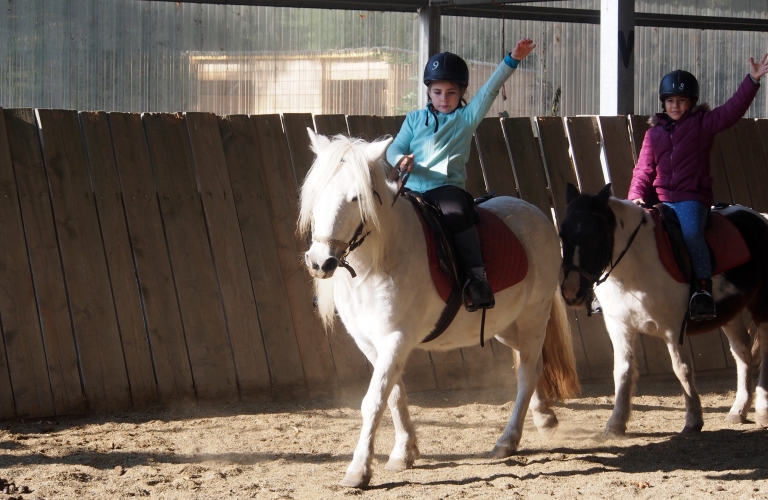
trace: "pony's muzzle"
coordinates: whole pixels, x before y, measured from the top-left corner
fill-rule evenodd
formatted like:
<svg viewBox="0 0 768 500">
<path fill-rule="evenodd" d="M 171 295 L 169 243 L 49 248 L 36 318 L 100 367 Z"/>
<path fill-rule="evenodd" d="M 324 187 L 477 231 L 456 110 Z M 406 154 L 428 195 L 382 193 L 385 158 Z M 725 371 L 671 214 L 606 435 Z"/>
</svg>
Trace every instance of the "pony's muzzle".
<svg viewBox="0 0 768 500">
<path fill-rule="evenodd" d="M 577 273 L 571 271 L 561 285 L 561 293 L 567 305 L 576 308 L 581 307 L 585 305 L 588 295 L 585 290 L 581 285 L 580 275 Z"/>
<path fill-rule="evenodd" d="M 331 256 L 327 257 L 324 261 L 321 262 L 312 258 L 307 251 L 305 254 L 305 263 L 311 275 L 315 278 L 323 279 L 332 277 L 339 264 L 338 258 Z"/>
</svg>

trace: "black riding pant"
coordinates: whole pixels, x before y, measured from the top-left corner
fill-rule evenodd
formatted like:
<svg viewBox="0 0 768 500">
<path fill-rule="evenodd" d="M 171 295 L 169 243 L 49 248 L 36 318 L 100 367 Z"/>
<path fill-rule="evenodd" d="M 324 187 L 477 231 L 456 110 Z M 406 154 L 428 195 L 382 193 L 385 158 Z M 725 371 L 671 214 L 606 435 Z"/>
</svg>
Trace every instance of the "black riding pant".
<svg viewBox="0 0 768 500">
<path fill-rule="evenodd" d="M 460 188 L 448 185 L 444 186 L 422 193 L 424 199 L 439 209 L 443 216 L 444 223 L 448 230 L 453 236 L 457 251 L 468 269 L 484 267 L 479 238 L 474 225 L 480 217 L 474 207 L 474 199 L 470 193 Z"/>
</svg>

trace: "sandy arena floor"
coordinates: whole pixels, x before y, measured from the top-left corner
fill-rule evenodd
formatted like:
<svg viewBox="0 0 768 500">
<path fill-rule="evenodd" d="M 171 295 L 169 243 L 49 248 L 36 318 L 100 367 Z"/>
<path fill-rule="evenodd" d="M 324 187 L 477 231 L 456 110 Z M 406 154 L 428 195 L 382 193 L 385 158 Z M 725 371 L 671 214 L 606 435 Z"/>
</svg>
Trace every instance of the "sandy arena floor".
<svg viewBox="0 0 768 500">
<path fill-rule="evenodd" d="M 420 458 L 414 469 L 397 474 L 383 470 L 393 439 L 391 420 L 386 416 L 377 438 L 374 476 L 369 489 L 363 491 L 338 487 L 359 434 L 359 401 L 334 402 L 312 401 L 181 410 L 156 410 L 102 417 L 0 422 L 0 490 L 10 481 L 31 491 L 0 496 L 0 500 L 11 498 L 58 500 L 91 498 L 112 499 L 143 497 L 167 499 L 288 499 L 353 498 L 375 499 L 546 498 L 726 498 L 733 499 L 768 498 L 768 431 L 750 423 L 737 426 L 723 420 L 733 399 L 734 379 L 726 378 L 698 382 L 705 411 L 705 431 L 697 435 L 678 435 L 684 419 L 682 391 L 676 382 L 640 382 L 633 416 L 626 439 L 605 441 L 600 434 L 612 408 L 612 384 L 586 384 L 582 396 L 556 409 L 561 424 L 556 438 L 548 441 L 538 435 L 529 416 L 519 454 L 503 461 L 486 458 L 510 415 L 513 394 L 508 391 L 429 392 L 410 395 L 412 416 L 419 433 Z"/>
</svg>

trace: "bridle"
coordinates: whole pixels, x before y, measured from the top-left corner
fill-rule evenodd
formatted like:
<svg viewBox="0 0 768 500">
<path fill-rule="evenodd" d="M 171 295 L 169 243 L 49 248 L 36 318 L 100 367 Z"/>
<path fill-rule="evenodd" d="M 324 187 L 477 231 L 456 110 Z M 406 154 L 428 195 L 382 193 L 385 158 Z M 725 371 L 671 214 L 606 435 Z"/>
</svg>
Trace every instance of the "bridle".
<svg viewBox="0 0 768 500">
<path fill-rule="evenodd" d="M 625 247 L 614 262 L 612 258 L 614 240 L 613 234 L 610 230 L 610 225 L 607 218 L 599 214 L 593 214 L 604 222 L 606 236 L 603 251 L 604 256 L 602 261 L 601 270 L 598 276 L 596 277 L 581 267 L 573 264 L 563 265 L 564 275 L 563 281 L 561 287 L 563 286 L 569 272 L 573 271 L 577 273 L 588 281 L 590 285 L 587 294 L 586 301 L 587 315 L 591 317 L 592 311 L 592 304 L 594 297 L 594 288 L 605 282 L 627 252 L 635 239 L 641 227 L 647 223 L 647 219 L 643 216 L 640 222 L 630 236 Z M 607 272 L 604 270 L 610 266 Z"/>
<path fill-rule="evenodd" d="M 358 226 L 349 242 L 347 242 L 329 237 L 312 235 L 312 242 L 316 242 L 326 244 L 333 248 L 340 248 L 343 252 L 339 258 L 339 265 L 347 270 L 350 274 L 352 278 L 356 278 L 357 274 L 346 259 L 349 254 L 357 248 L 362 245 L 365 239 L 371 232 L 370 230 L 363 234 L 366 221 L 363 219 Z M 383 206 L 382 200 L 378 192 L 374 188 L 373 193 Z"/>
</svg>

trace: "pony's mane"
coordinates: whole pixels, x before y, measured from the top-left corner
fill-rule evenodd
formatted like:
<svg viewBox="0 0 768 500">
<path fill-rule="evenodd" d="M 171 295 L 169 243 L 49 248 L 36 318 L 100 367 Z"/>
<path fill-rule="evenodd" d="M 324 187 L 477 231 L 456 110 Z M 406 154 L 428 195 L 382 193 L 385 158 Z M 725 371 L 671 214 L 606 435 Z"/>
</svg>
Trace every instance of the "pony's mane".
<svg viewBox="0 0 768 500">
<path fill-rule="evenodd" d="M 330 143 L 319 150 L 312 148 L 317 156 L 302 185 L 300 196 L 300 210 L 297 230 L 300 237 L 307 238 L 311 235 L 312 229 L 313 211 L 320 195 L 332 182 L 336 182 L 336 175 L 344 168 L 351 169 L 357 194 L 361 220 L 376 227 L 377 231 L 366 239 L 366 248 L 370 251 L 373 269 L 379 268 L 386 253 L 385 244 L 387 238 L 380 238 L 381 227 L 377 209 L 382 201 L 381 195 L 385 196 L 383 203 L 387 203 L 387 195 L 386 178 L 390 167 L 382 158 L 373 163 L 366 153 L 365 148 L 369 143 L 361 139 L 350 138 L 343 135 L 332 136 Z M 333 331 L 335 310 L 334 301 L 334 286 L 336 281 L 335 277 L 330 279 L 314 279 L 314 285 L 317 298 L 317 311 L 324 326 L 328 332 Z"/>
<path fill-rule="evenodd" d="M 314 150 L 317 156 L 302 185 L 298 229 L 299 234 L 303 239 L 312 232 L 312 211 L 320 194 L 325 190 L 342 168 L 351 168 L 357 193 L 361 219 L 380 229 L 380 224 L 376 207 L 380 200 L 374 195 L 374 190 L 380 193 L 384 191 L 383 186 L 387 173 L 386 162 L 378 161 L 372 169 L 364 148 L 368 143 L 361 139 L 351 138 L 340 134 L 332 137 L 330 143 L 320 151 Z"/>
</svg>

